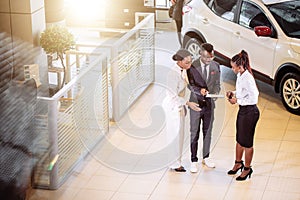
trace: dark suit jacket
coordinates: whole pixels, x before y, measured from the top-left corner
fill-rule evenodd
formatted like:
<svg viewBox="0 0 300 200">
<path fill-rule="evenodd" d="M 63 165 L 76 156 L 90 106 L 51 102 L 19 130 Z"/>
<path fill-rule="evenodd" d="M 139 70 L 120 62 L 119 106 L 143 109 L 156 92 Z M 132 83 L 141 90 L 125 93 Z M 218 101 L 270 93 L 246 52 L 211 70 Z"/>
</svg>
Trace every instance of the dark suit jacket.
<svg viewBox="0 0 300 200">
<path fill-rule="evenodd" d="M 220 67 L 218 62 L 212 61 L 211 62 L 209 66 L 209 70 L 208 72 L 209 74 L 207 82 L 203 79 L 202 74 L 200 59 L 197 59 L 197 60 L 193 62 L 191 67 L 187 71 L 187 73 L 189 81 L 189 85 L 188 87 L 191 91 L 190 100 L 188 101 L 198 103 L 200 107 L 202 107 L 206 106 L 210 108 L 214 108 L 214 101 L 210 98 L 205 97 L 200 94 L 200 88 L 204 88 L 208 90 L 210 94 L 218 94 L 220 91 Z"/>
<path fill-rule="evenodd" d="M 176 1 L 173 12 L 172 18 L 175 20 L 183 21 L 182 20 L 182 11 L 184 3 L 184 0 L 176 0 Z"/>
</svg>

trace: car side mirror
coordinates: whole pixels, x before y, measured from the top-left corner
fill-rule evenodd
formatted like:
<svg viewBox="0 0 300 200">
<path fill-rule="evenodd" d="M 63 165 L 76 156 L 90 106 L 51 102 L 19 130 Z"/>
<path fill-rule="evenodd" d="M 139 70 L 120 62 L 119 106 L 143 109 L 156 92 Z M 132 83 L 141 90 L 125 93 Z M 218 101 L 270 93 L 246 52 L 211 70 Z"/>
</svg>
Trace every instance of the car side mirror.
<svg viewBox="0 0 300 200">
<path fill-rule="evenodd" d="M 253 28 L 255 29 L 254 30 L 257 36 L 267 37 L 272 35 L 272 31 L 270 27 L 266 26 L 257 26 Z"/>
</svg>

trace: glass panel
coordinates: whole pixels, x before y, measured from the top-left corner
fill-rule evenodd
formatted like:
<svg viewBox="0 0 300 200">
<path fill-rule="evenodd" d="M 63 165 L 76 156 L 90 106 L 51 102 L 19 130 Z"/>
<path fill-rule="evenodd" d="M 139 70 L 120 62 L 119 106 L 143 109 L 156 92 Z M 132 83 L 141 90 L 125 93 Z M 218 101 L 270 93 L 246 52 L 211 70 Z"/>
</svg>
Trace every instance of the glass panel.
<svg viewBox="0 0 300 200">
<path fill-rule="evenodd" d="M 236 7 L 237 0 L 214 0 L 212 6 L 212 11 L 223 18 L 224 18 L 230 21 L 233 21 L 234 17 L 234 14 Z"/>
<path fill-rule="evenodd" d="M 153 7 L 154 5 L 154 0 L 144 0 L 144 6 L 146 6 Z"/>
<path fill-rule="evenodd" d="M 159 7 L 169 7 L 170 2 L 168 1 L 170 0 L 156 0 L 155 4 L 157 4 L 154 6 Z"/>
<path fill-rule="evenodd" d="M 257 26 L 267 26 L 271 28 L 272 27 L 271 24 L 265 14 L 255 5 L 248 2 L 243 2 L 242 5 L 239 20 L 239 24 L 245 27 L 252 29 Z"/>
</svg>

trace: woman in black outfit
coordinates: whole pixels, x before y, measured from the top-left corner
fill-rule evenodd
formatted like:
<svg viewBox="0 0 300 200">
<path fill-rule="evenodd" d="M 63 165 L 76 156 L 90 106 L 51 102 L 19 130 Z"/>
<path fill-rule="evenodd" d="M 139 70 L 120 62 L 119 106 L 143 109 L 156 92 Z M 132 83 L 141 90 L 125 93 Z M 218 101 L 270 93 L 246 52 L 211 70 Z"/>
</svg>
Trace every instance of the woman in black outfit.
<svg viewBox="0 0 300 200">
<path fill-rule="evenodd" d="M 248 54 L 243 50 L 239 53 L 232 57 L 231 62 L 232 69 L 237 76 L 236 85 L 236 91 L 228 91 L 226 95 L 227 95 L 228 99 L 231 104 L 239 104 L 239 109 L 237 117 L 236 126 L 236 154 L 235 163 L 232 169 L 227 173 L 230 175 L 236 174 L 240 170 L 242 171 L 241 175 L 236 178 L 237 181 L 241 181 L 246 180 L 248 176 L 251 178 L 252 171 L 251 164 L 254 150 L 253 147 L 253 141 L 255 132 L 255 128 L 260 115 L 257 106 L 259 92 L 258 90 L 250 67 Z M 245 151 L 245 163 L 244 165 L 242 158 Z"/>
</svg>

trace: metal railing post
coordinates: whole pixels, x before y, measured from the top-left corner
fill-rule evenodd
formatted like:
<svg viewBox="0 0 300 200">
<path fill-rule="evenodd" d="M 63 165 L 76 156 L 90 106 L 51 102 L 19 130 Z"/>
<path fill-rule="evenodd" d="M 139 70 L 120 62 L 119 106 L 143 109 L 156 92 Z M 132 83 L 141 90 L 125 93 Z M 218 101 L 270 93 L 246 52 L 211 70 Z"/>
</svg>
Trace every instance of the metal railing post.
<svg viewBox="0 0 300 200">
<path fill-rule="evenodd" d="M 58 129 L 58 115 L 57 100 L 55 99 L 50 99 L 52 100 L 48 100 L 48 130 L 49 136 L 50 150 L 49 154 L 50 160 L 51 162 L 58 154 L 58 133 L 57 135 Z M 49 188 L 52 189 L 57 189 L 58 187 L 58 167 L 57 162 L 55 162 L 52 169 L 48 169 L 50 170 L 50 183 Z"/>
<path fill-rule="evenodd" d="M 118 55 L 118 50 L 116 46 L 113 46 L 111 50 L 111 73 L 112 91 L 112 119 L 110 120 L 115 121 L 117 121 L 119 118 L 119 93 L 118 88 L 119 78 L 119 74 Z"/>
</svg>

